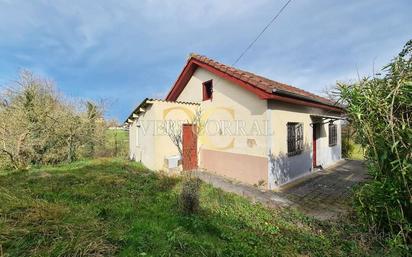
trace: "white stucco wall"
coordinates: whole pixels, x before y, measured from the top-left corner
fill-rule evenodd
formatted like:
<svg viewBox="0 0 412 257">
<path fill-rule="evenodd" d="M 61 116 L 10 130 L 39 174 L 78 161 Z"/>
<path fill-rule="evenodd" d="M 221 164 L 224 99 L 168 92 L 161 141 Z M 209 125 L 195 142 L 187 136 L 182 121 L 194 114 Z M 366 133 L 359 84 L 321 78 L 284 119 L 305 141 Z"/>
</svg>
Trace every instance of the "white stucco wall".
<svg viewBox="0 0 412 257">
<path fill-rule="evenodd" d="M 326 168 L 331 165 L 332 165 L 337 161 L 342 159 L 341 154 L 341 127 L 342 123 L 341 120 L 333 121 L 337 126 L 337 144 L 334 146 L 329 146 L 329 133 L 328 124 L 323 124 L 321 130 L 320 136 L 317 140 L 317 146 L 321 146 L 317 150 L 317 165 L 324 167 L 322 168 Z"/>
<path fill-rule="evenodd" d="M 271 142 L 270 151 L 268 172 L 269 188 L 273 189 L 306 175 L 312 172 L 313 144 L 313 129 L 311 125 L 314 121 L 311 115 L 326 116 L 340 116 L 336 113 L 317 108 L 313 108 L 289 104 L 276 101 L 268 101 L 268 107 L 270 114 L 273 133 L 270 140 Z M 337 125 L 338 141 L 336 146 L 332 147 L 328 146 L 328 124 L 321 125 L 321 131 L 320 136 L 317 140 L 317 164 L 324 167 L 333 163 L 341 159 L 340 122 L 334 121 Z M 287 122 L 297 122 L 303 124 L 304 148 L 302 153 L 288 157 L 287 150 Z"/>
<path fill-rule="evenodd" d="M 128 132 L 129 140 L 129 156 L 130 160 L 136 160 L 136 142 L 135 140 L 137 131 L 136 122 L 133 122 L 133 123 L 129 125 L 129 134 Z"/>
<path fill-rule="evenodd" d="M 201 135 L 199 141 L 199 168 L 249 184 L 263 184 L 267 187 L 268 176 L 267 175 L 267 153 L 266 116 L 267 108 L 266 101 L 247 90 L 202 68 L 198 68 L 194 73 L 186 86 L 177 99 L 179 101 L 189 101 L 199 103 L 205 123 L 205 134 Z M 202 83 L 213 79 L 213 96 L 211 100 L 203 101 L 203 87 Z"/>
<path fill-rule="evenodd" d="M 202 68 L 198 68 L 194 73 L 187 85 L 178 97 L 177 101 L 189 101 L 199 103 L 203 113 L 210 121 L 208 129 L 211 132 L 203 144 L 204 149 L 214 150 L 233 153 L 246 154 L 256 156 L 266 156 L 267 147 L 266 146 L 266 135 L 254 129 L 254 133 L 250 133 L 255 122 L 255 127 L 264 128 L 266 119 L 266 113 L 267 107 L 266 102 L 247 90 Z M 212 79 L 213 81 L 213 96 L 212 100 L 202 101 L 202 83 Z M 213 122 L 223 120 L 227 120 L 231 127 L 229 128 L 233 135 L 226 135 L 230 133 L 219 133 L 218 125 L 222 130 L 224 124 L 217 125 Z M 243 124 L 245 128 L 245 133 L 239 131 Z M 233 146 L 227 147 L 233 141 Z"/>
<path fill-rule="evenodd" d="M 156 135 L 154 138 L 154 143 L 156 146 L 156 170 L 167 170 L 168 168 L 165 161 L 166 158 L 172 156 L 180 155 L 177 146 L 173 144 L 171 138 L 167 135 L 162 127 L 162 121 L 176 121 L 175 125 L 180 125 L 180 130 L 183 123 L 189 123 L 194 118 L 189 115 L 193 115 L 198 107 L 197 105 L 169 102 L 159 101 L 155 101 L 152 108 L 156 110 L 155 116 L 158 123 Z"/>
<path fill-rule="evenodd" d="M 155 120 L 155 109 L 148 105 L 145 112 L 139 114 L 139 118 L 133 122 L 133 127 L 135 128 L 136 132 L 130 135 L 132 142 L 133 147 L 130 151 L 134 151 L 136 161 L 141 162 L 147 167 L 151 169 L 156 169 L 156 146 L 154 143 L 154 135 L 152 132 L 151 127 L 153 126 L 152 121 Z"/>
<path fill-rule="evenodd" d="M 188 109 L 192 114 L 197 105 L 183 104 L 155 100 L 145 106 L 144 105 L 145 112 L 139 113 L 139 117 L 133 122 L 129 128 L 130 132 L 129 131 L 130 158 L 142 163 L 147 167 L 153 170 L 167 170 L 165 158 L 170 156 L 179 155 L 178 149 L 172 142 L 169 136 L 165 133 L 163 121 L 170 120 L 180 122 L 184 122 L 190 120 L 187 114 Z"/>
</svg>

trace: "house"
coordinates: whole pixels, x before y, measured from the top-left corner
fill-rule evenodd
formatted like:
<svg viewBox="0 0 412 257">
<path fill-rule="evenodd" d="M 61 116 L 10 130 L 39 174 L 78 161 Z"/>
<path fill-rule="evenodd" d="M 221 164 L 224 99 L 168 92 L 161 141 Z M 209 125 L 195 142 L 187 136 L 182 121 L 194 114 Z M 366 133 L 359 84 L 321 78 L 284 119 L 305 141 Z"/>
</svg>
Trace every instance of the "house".
<svg viewBox="0 0 412 257">
<path fill-rule="evenodd" d="M 177 160 L 182 156 L 183 168 L 189 170 L 195 168 L 223 176 L 252 185 L 262 185 L 268 189 L 273 189 L 313 172 L 319 167 L 326 167 L 341 159 L 341 122 L 344 109 L 330 100 L 286 84 L 280 83 L 255 74 L 228 66 L 201 55 L 191 54 L 181 73 L 164 100 L 146 99 L 130 114 L 127 120 L 130 130 L 130 158 L 141 162 L 150 168 L 157 170 L 166 170 L 178 166 Z M 181 121 L 173 125 L 175 129 L 180 129 L 181 149 L 174 144 L 169 132 L 165 133 L 169 121 Z"/>
</svg>

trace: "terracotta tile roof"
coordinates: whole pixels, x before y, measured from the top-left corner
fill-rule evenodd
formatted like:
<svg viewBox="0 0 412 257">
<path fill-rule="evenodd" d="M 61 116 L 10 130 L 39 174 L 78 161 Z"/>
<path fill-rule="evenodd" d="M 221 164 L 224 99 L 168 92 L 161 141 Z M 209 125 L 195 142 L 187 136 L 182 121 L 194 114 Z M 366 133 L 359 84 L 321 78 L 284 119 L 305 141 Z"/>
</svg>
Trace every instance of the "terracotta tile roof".
<svg viewBox="0 0 412 257">
<path fill-rule="evenodd" d="M 272 94 L 274 90 L 278 90 L 278 94 L 287 93 L 302 97 L 318 102 L 328 105 L 336 106 L 336 103 L 328 99 L 298 88 L 293 86 L 278 82 L 250 72 L 239 69 L 220 63 L 205 56 L 200 55 L 192 53 L 190 57 L 210 66 L 218 70 L 227 74 L 266 92 Z"/>
</svg>

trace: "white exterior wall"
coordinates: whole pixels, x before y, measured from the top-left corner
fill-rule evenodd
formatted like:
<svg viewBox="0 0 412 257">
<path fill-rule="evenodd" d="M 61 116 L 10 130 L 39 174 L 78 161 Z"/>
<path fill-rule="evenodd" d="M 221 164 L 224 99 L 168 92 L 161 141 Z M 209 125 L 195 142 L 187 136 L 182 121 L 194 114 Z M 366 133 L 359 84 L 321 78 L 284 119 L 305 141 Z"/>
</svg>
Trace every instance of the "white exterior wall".
<svg viewBox="0 0 412 257">
<path fill-rule="evenodd" d="M 155 117 L 156 121 L 158 122 L 157 127 L 157 131 L 155 131 L 154 143 L 156 146 L 156 151 L 155 155 L 156 157 L 155 164 L 156 170 L 166 170 L 168 169 L 166 161 L 166 158 L 173 156 L 180 155 L 179 151 L 176 145 L 174 145 L 171 139 L 165 132 L 162 128 L 162 121 L 177 121 L 176 124 L 189 123 L 193 118 L 189 116 L 191 113 L 195 113 L 195 109 L 199 106 L 191 104 L 186 104 L 171 102 L 159 101 L 155 101 L 152 108 L 156 110 Z"/>
<path fill-rule="evenodd" d="M 319 149 L 317 149 L 317 165 L 324 167 L 322 168 L 326 168 L 331 165 L 332 165 L 337 161 L 342 159 L 341 154 L 341 128 L 342 124 L 341 120 L 338 120 L 333 123 L 337 125 L 337 144 L 334 146 L 329 146 L 329 133 L 328 124 L 323 124 L 320 135 L 316 142 Z"/>
<path fill-rule="evenodd" d="M 178 97 L 177 101 L 187 101 L 199 103 L 203 113 L 209 113 L 208 120 L 227 120 L 231 121 L 235 120 L 244 121 L 246 129 L 251 127 L 255 121 L 259 123 L 259 127 L 265 126 L 267 106 L 266 102 L 247 90 L 202 68 L 198 68 L 193 75 L 184 89 Z M 226 137 L 223 135 L 208 135 L 212 145 L 202 145 L 206 149 L 210 149 L 234 153 L 246 154 L 256 156 L 267 156 L 266 135 L 261 135 L 246 133 L 247 135 L 235 137 L 234 143 L 233 147 L 226 149 L 215 149 L 226 146 L 230 143 L 233 136 Z M 213 100 L 202 101 L 202 83 L 213 78 Z M 210 129 L 212 133 L 215 131 L 213 123 L 210 123 Z M 254 146 L 250 146 L 251 141 L 255 142 Z M 237 129 L 233 126 L 231 129 L 234 131 Z M 233 111 L 233 115 L 229 112 Z M 235 125 L 235 122 L 230 123 Z"/>
<path fill-rule="evenodd" d="M 182 121 L 191 120 L 183 110 L 187 109 L 193 111 L 196 107 L 196 105 L 189 105 L 170 102 L 158 101 L 156 100 L 142 108 L 146 111 L 139 114 L 139 118 L 132 123 L 129 129 L 130 158 L 142 163 L 151 170 L 167 170 L 165 158 L 171 156 L 179 155 L 179 151 L 165 132 L 163 128 L 163 121 L 167 120 Z M 165 111 L 170 108 L 174 109 L 164 116 Z"/>
<path fill-rule="evenodd" d="M 133 123 L 129 125 L 129 156 L 130 160 L 136 160 L 136 142 L 135 140 L 137 131 L 136 122 L 134 121 Z"/>
<path fill-rule="evenodd" d="M 197 68 L 189 81 L 177 99 L 179 101 L 189 101 L 199 103 L 203 114 L 208 121 L 207 132 L 207 136 L 201 136 L 199 142 L 199 167 L 208 171 L 250 184 L 263 184 L 267 187 L 268 176 L 267 175 L 267 139 L 265 131 L 266 129 L 267 106 L 266 102 L 254 94 L 241 87 L 202 68 Z M 203 101 L 203 88 L 202 83 L 213 79 L 213 96 L 211 100 Z M 216 121 L 227 121 L 229 133 L 225 130 L 223 122 L 217 126 Z M 253 125 L 259 130 L 252 130 Z M 239 130 L 243 125 L 244 131 Z"/>
<path fill-rule="evenodd" d="M 132 147 L 130 151 L 133 153 L 136 161 L 141 162 L 150 169 L 156 169 L 156 146 L 154 143 L 154 136 L 151 132 L 150 127 L 152 125 L 151 121 L 155 119 L 155 108 L 147 107 L 145 112 L 140 114 L 138 119 L 133 122 L 132 127 L 135 132 L 130 134 L 131 143 Z"/>
<path fill-rule="evenodd" d="M 310 115 L 329 116 L 333 116 L 340 117 L 337 113 L 332 112 L 321 109 L 295 105 L 274 101 L 269 101 L 268 104 L 271 114 L 271 121 L 273 132 L 271 139 L 272 144 L 269 151 L 272 153 L 269 157 L 269 167 L 268 171 L 269 181 L 269 188 L 274 189 L 284 184 L 306 175 L 312 171 L 313 155 L 313 129 L 311 125 L 315 120 Z M 341 159 L 341 142 L 340 140 L 341 122 L 336 120 L 338 137 L 336 146 L 332 147 L 328 146 L 328 124 L 323 124 L 320 128 L 320 133 L 317 140 L 317 165 L 328 166 Z M 287 150 L 287 122 L 297 122 L 303 124 L 304 148 L 302 153 L 288 157 Z"/>
</svg>

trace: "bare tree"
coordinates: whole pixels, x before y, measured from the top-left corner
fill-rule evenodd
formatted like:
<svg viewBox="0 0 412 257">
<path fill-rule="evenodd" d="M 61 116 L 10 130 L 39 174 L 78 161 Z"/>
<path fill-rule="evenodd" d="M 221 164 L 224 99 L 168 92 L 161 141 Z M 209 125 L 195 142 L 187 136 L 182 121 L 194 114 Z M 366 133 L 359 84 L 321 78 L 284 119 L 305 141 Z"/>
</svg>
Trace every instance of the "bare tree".
<svg viewBox="0 0 412 257">
<path fill-rule="evenodd" d="M 180 155 L 181 156 L 183 156 L 183 147 L 182 142 L 183 144 L 182 132 L 182 128 L 183 122 L 181 121 L 177 121 L 169 120 L 171 121 L 166 121 L 165 125 L 165 129 L 164 127 L 166 133 L 172 142 L 177 148 Z"/>
<path fill-rule="evenodd" d="M 194 113 L 190 120 L 184 121 L 174 120 L 166 121 L 165 127 L 164 128 L 165 132 L 168 136 L 172 142 L 177 148 L 181 157 L 183 157 L 183 131 L 182 127 L 184 123 L 195 125 L 194 127 L 195 129 L 194 133 L 198 136 L 203 132 L 205 126 L 204 125 L 204 121 L 202 121 L 202 110 L 199 108 L 197 108 Z"/>
<path fill-rule="evenodd" d="M 336 84 L 328 86 L 326 86 L 320 93 L 326 98 L 336 103 L 338 103 L 341 99 L 339 90 Z"/>
</svg>

